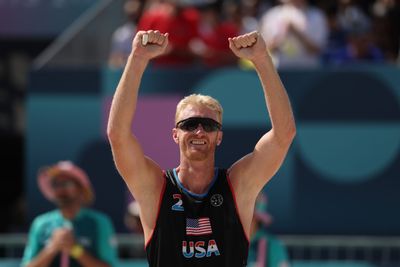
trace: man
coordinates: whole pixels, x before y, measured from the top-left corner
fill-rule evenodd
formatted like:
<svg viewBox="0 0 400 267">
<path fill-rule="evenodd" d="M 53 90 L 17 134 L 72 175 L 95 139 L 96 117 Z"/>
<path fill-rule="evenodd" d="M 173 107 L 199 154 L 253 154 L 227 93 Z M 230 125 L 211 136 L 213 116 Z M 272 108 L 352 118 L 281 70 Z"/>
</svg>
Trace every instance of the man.
<svg viewBox="0 0 400 267">
<path fill-rule="evenodd" d="M 106 215 L 83 207 L 90 204 L 94 197 L 91 184 L 85 172 L 70 161 L 62 161 L 54 165 L 41 169 L 38 175 L 39 188 L 46 198 L 53 202 L 59 208 L 53 211 L 48 212 L 37 217 L 32 224 L 22 262 L 22 266 L 33 267 L 37 266 L 44 267 L 50 266 L 71 267 L 79 266 L 86 267 L 109 267 L 116 266 L 117 256 L 114 238 L 114 230 L 111 222 Z"/>
<path fill-rule="evenodd" d="M 180 162 L 177 168 L 165 172 L 153 161 L 144 155 L 139 142 L 131 132 L 131 126 L 137 103 L 138 92 L 141 78 L 146 67 L 151 59 L 164 53 L 168 44 L 168 34 L 150 30 L 138 32 L 133 41 L 132 51 L 113 99 L 108 126 L 108 134 L 117 168 L 139 205 L 149 265 L 162 267 L 201 266 L 226 266 L 233 267 L 246 265 L 251 223 L 257 195 L 279 168 L 295 135 L 295 124 L 288 97 L 267 51 L 265 42 L 259 34 L 255 32 L 228 39 L 230 48 L 236 56 L 250 60 L 255 66 L 261 80 L 273 128 L 259 140 L 252 152 L 236 162 L 227 171 L 215 168 L 215 150 L 222 140 L 222 108 L 216 100 L 209 96 L 193 95 L 185 98 L 178 104 L 172 136 L 180 150 Z"/>
</svg>

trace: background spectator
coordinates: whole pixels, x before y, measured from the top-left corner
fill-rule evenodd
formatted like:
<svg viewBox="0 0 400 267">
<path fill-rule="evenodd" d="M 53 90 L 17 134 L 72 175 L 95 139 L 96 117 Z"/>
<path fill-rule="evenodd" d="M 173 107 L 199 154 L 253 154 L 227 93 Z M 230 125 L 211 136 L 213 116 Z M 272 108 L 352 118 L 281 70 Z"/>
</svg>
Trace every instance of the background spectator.
<svg viewBox="0 0 400 267">
<path fill-rule="evenodd" d="M 191 50 L 189 45 L 194 39 L 198 38 L 198 27 L 199 15 L 197 10 L 188 2 L 183 0 L 169 0 L 162 2 L 155 2 L 150 5 L 148 9 L 144 11 L 143 15 L 139 22 L 138 30 L 157 30 L 163 33 L 169 33 L 169 44 L 167 54 L 154 60 L 154 65 L 161 66 L 186 66 L 197 62 L 198 56 Z"/>
<path fill-rule="evenodd" d="M 326 44 L 328 34 L 328 30 L 325 15 L 319 8 L 310 6 L 306 0 L 281 0 L 282 4 L 269 9 L 262 18 L 260 22 L 260 31 L 268 43 L 270 51 L 274 57 L 276 63 L 279 68 L 292 67 L 314 67 L 319 64 L 320 54 Z"/>
<path fill-rule="evenodd" d="M 117 262 L 117 255 L 115 247 L 114 230 L 110 219 L 105 215 L 97 211 L 91 210 L 83 207 L 93 202 L 94 196 L 91 184 L 85 172 L 70 161 L 62 161 L 54 165 L 40 169 L 38 176 L 39 188 L 45 197 L 56 205 L 57 209 L 38 216 L 32 224 L 29 234 L 29 239 L 24 254 L 22 264 L 29 267 L 56 266 L 66 267 L 85 266 L 107 267 L 116 266 Z"/>
<path fill-rule="evenodd" d="M 273 219 L 267 210 L 267 197 L 265 193 L 260 193 L 257 199 L 252 224 L 251 239 L 248 262 L 249 262 L 249 267 L 289 267 L 289 259 L 287 250 L 283 243 L 267 230 L 268 226 L 272 223 Z"/>
<path fill-rule="evenodd" d="M 376 43 L 382 50 L 384 54 L 384 56 L 388 62 L 394 62 L 399 61 L 400 39 L 400 2 L 393 0 L 376 0 L 373 4 L 371 8 L 372 17 L 373 21 L 373 31 Z"/>
<path fill-rule="evenodd" d="M 239 33 L 239 27 L 231 20 L 224 19 L 222 12 L 222 1 L 214 1 L 213 3 L 205 4 L 198 6 L 200 17 L 198 28 L 199 38 L 190 43 L 192 50 L 199 54 L 200 57 L 203 64 L 208 67 L 217 67 L 227 65 L 233 65 L 237 63 L 237 58 L 231 51 L 229 47 L 228 38 L 236 37 Z"/>
<path fill-rule="evenodd" d="M 113 68 L 120 68 L 124 67 L 131 50 L 133 38 L 136 32 L 137 24 L 143 10 L 143 0 L 127 0 L 124 5 L 124 12 L 128 20 L 127 22 L 118 28 L 116 30 L 113 34 L 112 38 L 110 55 L 109 56 L 109 66 Z"/>
<path fill-rule="evenodd" d="M 341 64 L 361 63 L 370 62 L 380 63 L 384 62 L 384 56 L 379 47 L 375 44 L 373 32 L 371 30 L 371 23 L 368 17 L 364 14 L 362 10 L 356 6 L 352 5 L 350 1 L 341 1 L 342 5 L 340 5 L 337 14 L 334 13 L 334 8 L 328 10 L 328 14 L 330 30 L 329 41 L 327 46 L 323 54 L 323 62 L 336 65 Z"/>
</svg>

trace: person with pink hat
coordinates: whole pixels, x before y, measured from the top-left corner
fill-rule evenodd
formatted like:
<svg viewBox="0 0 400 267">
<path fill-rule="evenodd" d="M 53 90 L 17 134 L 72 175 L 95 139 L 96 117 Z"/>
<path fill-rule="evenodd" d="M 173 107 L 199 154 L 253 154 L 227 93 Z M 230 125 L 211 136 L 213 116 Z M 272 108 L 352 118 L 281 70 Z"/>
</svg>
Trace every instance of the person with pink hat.
<svg viewBox="0 0 400 267">
<path fill-rule="evenodd" d="M 251 240 L 249 248 L 248 267 L 289 267 L 289 258 L 287 249 L 283 243 L 274 235 L 269 232 L 268 227 L 273 223 L 273 218 L 268 211 L 268 202 L 267 195 L 262 191 L 259 195 L 256 201 L 251 230 Z"/>
<path fill-rule="evenodd" d="M 111 221 L 107 215 L 87 208 L 94 200 L 94 192 L 87 173 L 70 161 L 61 161 L 54 165 L 42 168 L 38 171 L 38 184 L 40 190 L 46 198 L 58 207 L 54 210 L 40 215 L 32 222 L 27 243 L 22 261 L 22 266 L 33 267 L 37 266 L 44 267 L 50 266 L 73 267 L 88 267 L 92 266 L 101 267 L 111 267 L 117 265 L 117 255 L 115 239 L 115 232 Z"/>
</svg>

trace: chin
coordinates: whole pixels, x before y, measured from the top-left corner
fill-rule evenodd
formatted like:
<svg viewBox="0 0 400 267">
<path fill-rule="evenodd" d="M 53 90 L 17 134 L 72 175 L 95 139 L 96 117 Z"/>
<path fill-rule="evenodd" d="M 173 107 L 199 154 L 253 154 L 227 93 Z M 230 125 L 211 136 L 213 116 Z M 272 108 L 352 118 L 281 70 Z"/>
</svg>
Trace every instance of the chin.
<svg viewBox="0 0 400 267">
<path fill-rule="evenodd" d="M 207 159 L 208 157 L 208 153 L 204 152 L 201 152 L 198 151 L 194 152 L 188 152 L 186 155 L 186 156 L 189 160 L 196 161 L 202 161 Z"/>
<path fill-rule="evenodd" d="M 61 199 L 56 200 L 56 204 L 61 208 L 63 207 L 67 207 L 74 203 L 74 199 L 70 199 L 65 198 Z"/>
</svg>

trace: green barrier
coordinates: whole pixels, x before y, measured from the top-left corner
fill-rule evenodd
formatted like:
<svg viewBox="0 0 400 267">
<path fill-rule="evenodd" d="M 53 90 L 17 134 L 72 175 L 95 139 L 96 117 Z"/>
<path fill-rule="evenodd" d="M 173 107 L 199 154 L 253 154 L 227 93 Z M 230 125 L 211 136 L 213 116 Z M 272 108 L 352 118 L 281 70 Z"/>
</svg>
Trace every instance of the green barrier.
<svg viewBox="0 0 400 267">
<path fill-rule="evenodd" d="M 119 267 L 148 267 L 148 264 L 146 260 L 120 260 Z"/>
<path fill-rule="evenodd" d="M 291 265 L 293 267 L 376 267 L 373 265 L 368 263 L 353 261 L 355 262 L 349 261 L 344 262 L 340 261 L 293 261 Z"/>
<path fill-rule="evenodd" d="M 119 265 L 116 267 L 147 267 L 148 265 L 146 260 L 141 260 L 120 260 Z M 0 259 L 0 266 L 3 267 L 20 267 L 20 263 L 21 263 L 20 259 L 13 259 L 7 258 L 5 259 Z"/>
<path fill-rule="evenodd" d="M 0 266 L 3 267 L 20 267 L 20 259 L 4 259 L 0 260 Z"/>
<path fill-rule="evenodd" d="M 368 263 L 360 262 L 354 262 L 326 261 L 293 261 L 291 264 L 292 267 L 376 267 Z M 121 260 L 119 266 L 120 267 L 148 267 L 146 260 Z M 0 261 L 0 267 L 20 267 L 20 259 L 4 259 Z"/>
</svg>

